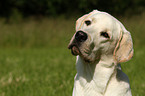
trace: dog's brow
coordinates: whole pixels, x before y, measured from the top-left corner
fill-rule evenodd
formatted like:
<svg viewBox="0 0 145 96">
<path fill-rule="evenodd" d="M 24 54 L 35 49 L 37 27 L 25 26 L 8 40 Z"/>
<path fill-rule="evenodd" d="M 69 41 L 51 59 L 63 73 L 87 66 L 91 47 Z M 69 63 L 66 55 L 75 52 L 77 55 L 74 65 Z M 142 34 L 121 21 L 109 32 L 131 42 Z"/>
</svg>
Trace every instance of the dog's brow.
<svg viewBox="0 0 145 96">
<path fill-rule="evenodd" d="M 81 29 L 83 24 L 87 18 L 91 15 L 93 14 L 88 14 L 88 16 L 87 16 L 83 19 L 79 28 L 80 29 Z"/>
</svg>

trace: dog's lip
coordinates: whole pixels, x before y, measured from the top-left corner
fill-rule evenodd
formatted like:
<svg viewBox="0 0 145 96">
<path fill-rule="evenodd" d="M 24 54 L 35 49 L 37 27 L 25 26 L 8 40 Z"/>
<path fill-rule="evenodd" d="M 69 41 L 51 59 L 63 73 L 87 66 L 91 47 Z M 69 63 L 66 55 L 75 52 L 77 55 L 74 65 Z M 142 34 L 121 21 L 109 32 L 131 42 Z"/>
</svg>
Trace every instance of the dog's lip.
<svg viewBox="0 0 145 96">
<path fill-rule="evenodd" d="M 80 52 L 78 47 L 74 42 L 72 45 L 71 43 L 68 47 L 68 49 L 71 49 L 71 52 L 74 56 L 79 55 Z"/>
<path fill-rule="evenodd" d="M 68 47 L 68 49 L 72 49 L 73 46 L 75 46 L 75 44 L 69 44 Z"/>
<path fill-rule="evenodd" d="M 72 43 L 68 45 L 68 49 L 73 49 L 71 48 L 78 45 L 76 43 Z"/>
</svg>

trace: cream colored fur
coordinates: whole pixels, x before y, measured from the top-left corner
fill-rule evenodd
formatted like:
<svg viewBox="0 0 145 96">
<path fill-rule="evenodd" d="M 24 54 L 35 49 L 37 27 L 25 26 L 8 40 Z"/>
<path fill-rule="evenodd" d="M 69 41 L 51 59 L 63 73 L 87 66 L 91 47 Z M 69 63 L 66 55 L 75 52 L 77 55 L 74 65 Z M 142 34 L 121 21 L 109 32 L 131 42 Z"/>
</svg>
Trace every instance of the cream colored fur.
<svg viewBox="0 0 145 96">
<path fill-rule="evenodd" d="M 122 72 L 121 68 L 120 63 L 123 62 L 127 61 L 132 58 L 133 54 L 133 46 L 131 36 L 130 34 L 120 22 L 112 16 L 105 12 L 102 12 L 95 10 L 94 11 L 90 13 L 83 16 L 77 20 L 76 27 L 76 31 L 82 30 L 88 34 L 88 38 L 79 48 L 81 55 L 79 54 L 77 57 L 76 63 L 77 73 L 74 79 L 74 81 L 73 96 L 132 96 L 128 77 Z M 109 39 L 103 38 L 105 37 L 100 36 L 100 32 L 103 32 L 101 31 L 106 31 L 109 33 L 110 37 Z M 84 23 L 86 19 L 91 21 L 91 25 L 88 26 Z M 84 57 L 90 60 L 92 62 L 85 62 L 85 61 Z M 70 42 L 70 45 L 74 39 L 74 35 L 72 39 Z"/>
</svg>

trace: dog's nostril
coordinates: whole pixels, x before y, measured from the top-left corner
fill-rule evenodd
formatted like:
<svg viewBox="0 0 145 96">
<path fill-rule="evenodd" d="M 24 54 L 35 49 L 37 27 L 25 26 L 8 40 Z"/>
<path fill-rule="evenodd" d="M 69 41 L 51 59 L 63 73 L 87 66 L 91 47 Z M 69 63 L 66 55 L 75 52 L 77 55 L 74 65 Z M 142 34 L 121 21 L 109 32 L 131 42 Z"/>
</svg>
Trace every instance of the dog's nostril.
<svg viewBox="0 0 145 96">
<path fill-rule="evenodd" d="M 82 31 L 78 31 L 75 36 L 75 39 L 80 42 L 86 41 L 88 37 L 86 33 Z"/>
</svg>

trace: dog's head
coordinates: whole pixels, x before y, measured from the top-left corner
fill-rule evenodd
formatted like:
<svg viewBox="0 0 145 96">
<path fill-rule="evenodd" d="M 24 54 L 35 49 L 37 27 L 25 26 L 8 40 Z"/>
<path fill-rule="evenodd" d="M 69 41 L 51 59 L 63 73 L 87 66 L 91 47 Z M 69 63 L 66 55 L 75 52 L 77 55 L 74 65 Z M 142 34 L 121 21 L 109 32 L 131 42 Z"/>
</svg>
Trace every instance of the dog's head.
<svg viewBox="0 0 145 96">
<path fill-rule="evenodd" d="M 90 13 L 83 16 L 77 20 L 76 25 L 76 32 L 72 38 L 68 46 L 69 49 L 71 49 L 73 55 L 80 55 L 80 57 L 82 57 L 84 61 L 89 62 L 94 62 L 100 58 L 104 55 L 108 56 L 112 56 L 117 63 L 128 61 L 133 55 L 133 45 L 130 33 L 126 30 L 124 26 L 116 19 L 112 16 L 107 13 L 94 10 L 94 11 Z"/>
</svg>

